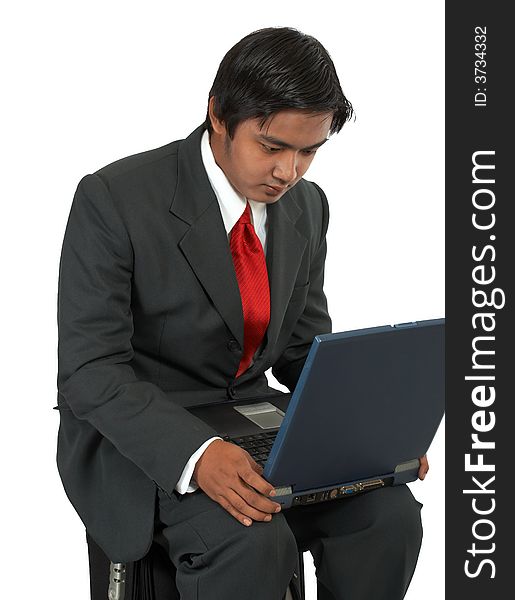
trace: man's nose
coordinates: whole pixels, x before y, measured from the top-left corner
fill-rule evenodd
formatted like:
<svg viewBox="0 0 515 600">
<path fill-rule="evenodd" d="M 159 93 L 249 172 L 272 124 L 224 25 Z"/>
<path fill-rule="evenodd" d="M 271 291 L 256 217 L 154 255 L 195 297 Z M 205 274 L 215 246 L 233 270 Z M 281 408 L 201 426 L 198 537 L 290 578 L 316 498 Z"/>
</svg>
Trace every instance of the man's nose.
<svg viewBox="0 0 515 600">
<path fill-rule="evenodd" d="M 280 180 L 285 185 L 290 183 L 296 179 L 298 167 L 296 153 L 282 153 L 284 156 L 279 157 L 274 168 L 273 175 L 276 179 Z"/>
</svg>

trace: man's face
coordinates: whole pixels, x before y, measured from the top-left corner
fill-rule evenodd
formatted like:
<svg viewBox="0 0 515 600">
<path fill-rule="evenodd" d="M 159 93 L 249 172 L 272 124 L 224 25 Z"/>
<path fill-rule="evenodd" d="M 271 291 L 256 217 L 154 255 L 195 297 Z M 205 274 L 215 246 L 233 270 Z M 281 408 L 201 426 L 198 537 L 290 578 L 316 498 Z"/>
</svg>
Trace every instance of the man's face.
<svg viewBox="0 0 515 600">
<path fill-rule="evenodd" d="M 299 110 L 289 109 L 274 114 L 260 128 L 260 119 L 248 119 L 238 125 L 231 141 L 222 123 L 213 123 L 214 132 L 211 136 L 211 146 L 217 163 L 236 190 L 249 199 L 267 203 L 274 203 L 289 189 L 293 187 L 306 172 L 312 161 L 317 149 L 327 140 L 331 123 L 332 113 L 309 114 Z"/>
</svg>

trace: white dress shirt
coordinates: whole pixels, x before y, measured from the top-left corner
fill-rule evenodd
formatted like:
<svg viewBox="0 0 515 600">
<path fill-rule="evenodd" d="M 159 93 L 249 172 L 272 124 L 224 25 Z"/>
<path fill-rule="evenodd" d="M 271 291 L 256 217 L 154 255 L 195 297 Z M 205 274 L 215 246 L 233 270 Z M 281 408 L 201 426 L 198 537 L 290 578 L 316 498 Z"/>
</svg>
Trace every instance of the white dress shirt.
<svg viewBox="0 0 515 600">
<path fill-rule="evenodd" d="M 247 199 L 234 188 L 216 162 L 209 143 L 209 134 L 207 130 L 203 134 L 201 141 L 201 152 L 202 160 L 210 182 L 217 198 L 228 238 L 233 227 L 239 219 L 246 207 Z M 189 493 L 198 490 L 198 485 L 192 479 L 195 466 L 198 460 L 210 443 L 221 437 L 213 437 L 208 440 L 191 456 L 184 469 L 175 488 L 179 494 Z M 266 244 L 267 218 L 266 203 L 248 199 L 251 210 L 251 216 L 255 231 L 260 240 L 266 256 Z"/>
</svg>

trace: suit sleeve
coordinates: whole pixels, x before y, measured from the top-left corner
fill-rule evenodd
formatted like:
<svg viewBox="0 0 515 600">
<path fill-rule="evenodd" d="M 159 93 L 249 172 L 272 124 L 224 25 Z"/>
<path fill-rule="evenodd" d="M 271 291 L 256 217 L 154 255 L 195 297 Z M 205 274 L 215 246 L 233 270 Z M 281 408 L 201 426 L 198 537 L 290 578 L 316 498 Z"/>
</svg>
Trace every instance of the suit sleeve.
<svg viewBox="0 0 515 600">
<path fill-rule="evenodd" d="M 319 334 L 332 332 L 332 324 L 327 307 L 327 300 L 323 290 L 325 261 L 327 250 L 326 236 L 329 220 L 329 211 L 328 202 L 325 194 L 319 186 L 314 184 L 320 195 L 322 218 L 321 235 L 311 261 L 309 283 L 309 287 L 305 309 L 296 324 L 285 349 L 273 367 L 272 372 L 279 382 L 287 387 L 291 392 L 295 388 L 311 346 L 314 337 Z"/>
<path fill-rule="evenodd" d="M 63 243 L 59 271 L 58 302 L 58 403 L 61 410 L 71 409 L 76 418 L 87 421 L 160 487 L 168 493 L 172 492 L 188 459 L 208 439 L 217 433 L 185 410 L 153 383 L 139 380 L 131 366 L 134 353 L 131 343 L 133 328 L 131 309 L 131 283 L 134 260 L 132 245 L 126 228 L 106 186 L 98 175 L 87 175 L 79 183 L 70 212 Z"/>
</svg>

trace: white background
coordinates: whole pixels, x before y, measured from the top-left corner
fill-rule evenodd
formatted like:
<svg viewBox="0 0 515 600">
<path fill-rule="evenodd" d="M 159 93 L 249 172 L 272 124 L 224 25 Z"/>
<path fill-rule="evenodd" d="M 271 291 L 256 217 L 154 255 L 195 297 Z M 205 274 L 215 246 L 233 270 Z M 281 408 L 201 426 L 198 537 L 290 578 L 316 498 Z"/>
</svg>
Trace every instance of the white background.
<svg viewBox="0 0 515 600">
<path fill-rule="evenodd" d="M 2 281 L 2 465 L 1 562 L 3 569 L 3 594 L 6 598 L 46 596 L 54 600 L 89 599 L 87 554 L 83 526 L 64 494 L 54 461 L 59 414 L 51 409 L 56 399 L 57 344 L 56 301 L 60 248 L 73 194 L 81 177 L 116 159 L 184 137 L 204 120 L 208 92 L 223 54 L 245 34 L 265 26 L 290 25 L 321 39 L 334 61 L 345 93 L 355 107 L 357 118 L 320 150 L 307 176 L 324 187 L 331 209 L 326 270 L 326 291 L 335 331 L 444 316 L 444 120 L 443 73 L 444 0 L 423 3 L 406 0 L 330 3 L 261 1 L 249 4 L 225 1 L 215 3 L 147 1 L 14 2 L 1 17 L 2 94 L 1 99 L 2 163 L 0 252 Z M 406 598 L 412 600 L 444 597 L 444 433 L 442 424 L 429 453 L 431 469 L 426 481 L 412 484 L 414 495 L 423 503 L 424 540 L 417 569 Z M 313 567 L 307 559 L 308 600 L 316 598 Z"/>
</svg>

